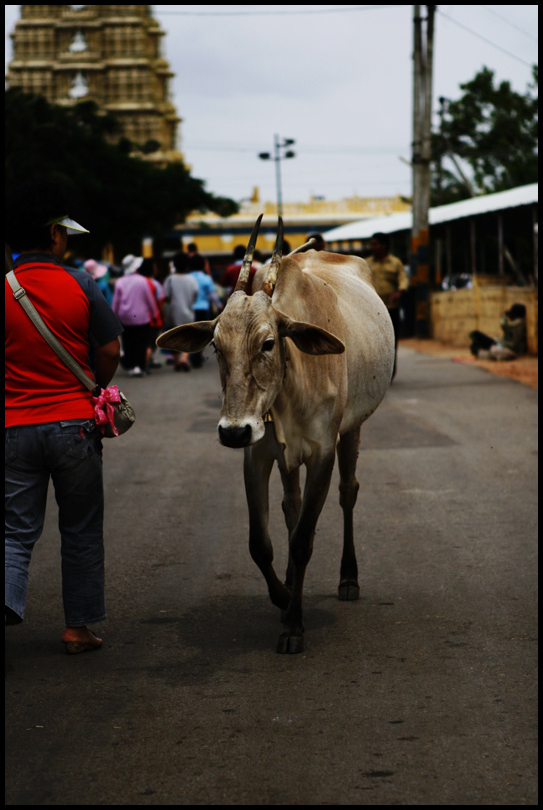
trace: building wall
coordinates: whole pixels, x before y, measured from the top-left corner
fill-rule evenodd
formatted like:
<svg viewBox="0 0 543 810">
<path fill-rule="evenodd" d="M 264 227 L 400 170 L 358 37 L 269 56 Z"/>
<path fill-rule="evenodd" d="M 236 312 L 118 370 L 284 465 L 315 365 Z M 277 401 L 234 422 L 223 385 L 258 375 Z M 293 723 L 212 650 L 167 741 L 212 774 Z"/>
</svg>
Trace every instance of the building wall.
<svg viewBox="0 0 543 810">
<path fill-rule="evenodd" d="M 477 282 L 472 288 L 431 293 L 431 333 L 433 338 L 447 344 L 459 347 L 468 347 L 470 343 L 469 333 L 477 329 L 497 339 L 501 338 L 500 316 L 515 303 L 521 303 L 526 306 L 528 347 L 530 354 L 538 355 L 538 307 L 537 292 L 534 288 L 509 286 L 502 284 L 484 284 Z"/>
<path fill-rule="evenodd" d="M 10 36 L 13 42 L 13 58 L 9 65 L 6 80 L 8 86 L 43 95 L 52 103 L 69 106 L 88 99 L 94 100 L 100 109 L 114 114 L 121 124 L 124 135 L 140 147 L 150 140 L 158 141 L 161 148 L 147 157 L 158 163 L 182 160 L 182 156 L 177 150 L 177 132 L 180 119 L 169 97 L 169 84 L 173 75 L 166 60 L 161 57 L 160 41 L 164 33 L 151 15 L 151 5 L 101 5 L 81 6 L 59 5 L 21 5 L 21 17 Z"/>
</svg>

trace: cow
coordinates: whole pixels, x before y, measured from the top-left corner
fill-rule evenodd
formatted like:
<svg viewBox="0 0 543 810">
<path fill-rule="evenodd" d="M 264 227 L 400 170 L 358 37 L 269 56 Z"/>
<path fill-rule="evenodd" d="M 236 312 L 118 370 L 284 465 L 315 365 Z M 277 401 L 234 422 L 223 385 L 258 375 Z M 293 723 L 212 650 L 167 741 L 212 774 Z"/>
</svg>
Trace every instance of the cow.
<svg viewBox="0 0 543 810">
<path fill-rule="evenodd" d="M 359 487 L 356 471 L 361 425 L 381 403 L 391 382 L 394 359 L 394 333 L 389 313 L 374 289 L 370 269 L 362 258 L 309 249 L 282 257 L 283 223 L 279 217 L 277 237 L 270 264 L 262 266 L 254 277 L 252 296 L 245 292 L 260 223 L 261 215 L 254 227 L 237 284 L 223 311 L 213 320 L 177 326 L 158 337 L 157 346 L 175 351 L 198 352 L 211 342 L 217 356 L 224 399 L 218 424 L 219 441 L 228 448 L 244 448 L 244 480 L 249 513 L 249 550 L 265 578 L 272 603 L 282 610 L 283 629 L 277 645 L 277 653 L 300 653 L 303 649 L 302 593 L 306 567 L 311 556 L 316 525 L 328 493 L 337 450 L 340 480 L 339 490 L 344 519 L 344 534 L 338 594 L 340 600 L 359 599 L 358 571 L 353 536 L 353 511 Z M 289 535 L 289 560 L 284 584 L 273 569 L 273 550 L 268 528 L 268 484 L 274 461 L 278 464 L 283 486 L 282 506 Z M 307 467 L 303 496 L 300 487 L 300 465 Z"/>
</svg>

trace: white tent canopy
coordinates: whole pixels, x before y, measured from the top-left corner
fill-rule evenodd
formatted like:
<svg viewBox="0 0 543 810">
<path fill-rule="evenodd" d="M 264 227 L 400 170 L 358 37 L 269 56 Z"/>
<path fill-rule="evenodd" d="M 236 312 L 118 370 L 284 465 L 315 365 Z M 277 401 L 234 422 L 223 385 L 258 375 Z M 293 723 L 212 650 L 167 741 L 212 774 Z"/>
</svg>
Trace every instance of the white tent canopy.
<svg viewBox="0 0 543 810">
<path fill-rule="evenodd" d="M 485 195 L 454 203 L 429 209 L 429 225 L 434 225 L 476 215 L 537 203 L 538 199 L 538 184 L 534 183 L 506 191 Z M 412 229 L 412 213 L 408 212 L 357 221 L 333 229 L 322 234 L 328 243 L 368 239 L 376 232 L 391 233 Z"/>
</svg>

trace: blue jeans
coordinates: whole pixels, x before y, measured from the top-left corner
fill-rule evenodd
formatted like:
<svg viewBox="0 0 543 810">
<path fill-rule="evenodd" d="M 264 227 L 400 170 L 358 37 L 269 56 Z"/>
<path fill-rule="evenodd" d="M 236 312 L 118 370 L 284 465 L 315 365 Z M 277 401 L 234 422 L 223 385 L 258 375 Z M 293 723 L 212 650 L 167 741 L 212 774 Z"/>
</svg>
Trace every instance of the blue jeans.
<svg viewBox="0 0 543 810">
<path fill-rule="evenodd" d="M 93 420 L 80 419 L 6 428 L 5 463 L 6 502 L 5 509 L 6 530 L 5 541 L 6 564 L 5 597 L 7 623 L 18 623 L 24 619 L 30 561 L 33 548 L 43 529 L 49 480 L 52 479 L 59 512 L 59 527 L 61 539 L 62 581 L 63 601 L 66 626 L 75 627 L 105 620 L 103 520 L 102 444 L 100 431 Z"/>
</svg>

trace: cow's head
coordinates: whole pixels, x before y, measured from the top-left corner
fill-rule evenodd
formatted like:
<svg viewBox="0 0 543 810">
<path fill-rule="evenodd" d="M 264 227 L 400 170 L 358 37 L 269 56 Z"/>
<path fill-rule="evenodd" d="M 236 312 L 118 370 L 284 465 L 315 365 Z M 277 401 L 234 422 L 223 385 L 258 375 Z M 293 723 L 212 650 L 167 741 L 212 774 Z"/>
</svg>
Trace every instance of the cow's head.
<svg viewBox="0 0 543 810">
<path fill-rule="evenodd" d="M 161 335 L 156 342 L 159 347 L 175 351 L 198 352 L 212 342 L 218 360 L 223 392 L 223 403 L 218 428 L 220 442 L 229 447 L 244 447 L 259 441 L 265 433 L 264 415 L 271 409 L 285 378 L 286 351 L 284 338 L 289 337 L 300 351 L 313 355 L 338 354 L 344 352 L 344 344 L 332 334 L 315 325 L 293 320 L 273 307 L 272 297 L 277 277 L 283 266 L 288 272 L 288 261 L 282 262 L 281 253 L 283 238 L 282 221 L 280 217 L 277 237 L 270 265 L 261 290 L 250 296 L 245 293 L 262 215 L 255 224 L 236 287 L 222 313 L 212 321 L 197 322 L 176 327 Z"/>
</svg>

